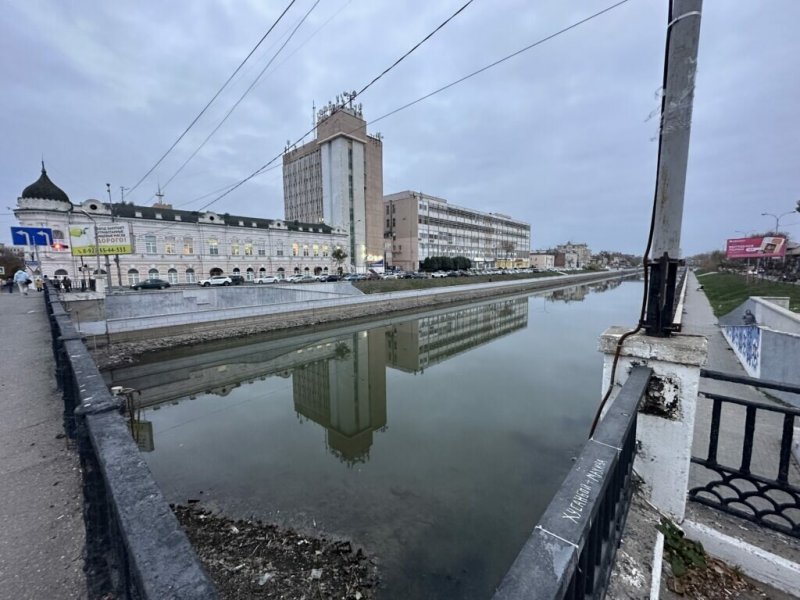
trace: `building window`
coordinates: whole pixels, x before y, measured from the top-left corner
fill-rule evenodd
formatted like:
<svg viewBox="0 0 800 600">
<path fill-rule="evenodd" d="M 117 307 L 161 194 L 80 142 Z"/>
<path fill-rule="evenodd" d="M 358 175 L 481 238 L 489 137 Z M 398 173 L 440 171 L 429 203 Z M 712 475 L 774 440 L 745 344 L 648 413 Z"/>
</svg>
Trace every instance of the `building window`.
<svg viewBox="0 0 800 600">
<path fill-rule="evenodd" d="M 253 254 L 253 246 L 252 242 L 246 242 L 244 245 L 244 255 L 248 256 L 252 256 Z"/>
<path fill-rule="evenodd" d="M 239 256 L 240 254 L 240 245 L 237 239 L 231 242 L 231 255 L 234 256 Z"/>
<path fill-rule="evenodd" d="M 156 239 L 155 235 L 145 235 L 145 250 L 147 254 L 156 254 L 157 252 Z"/>
<path fill-rule="evenodd" d="M 299 256 L 299 244 L 295 242 L 295 243 L 292 244 L 292 256 L 296 257 Z"/>
<path fill-rule="evenodd" d="M 308 257 L 309 255 L 309 248 L 308 244 L 304 244 L 303 247 L 303 255 L 304 257 Z"/>
<path fill-rule="evenodd" d="M 138 270 L 134 269 L 129 269 L 127 275 L 128 286 L 131 286 L 139 283 L 139 274 Z"/>
<path fill-rule="evenodd" d="M 186 283 L 195 283 L 196 281 L 195 277 L 195 273 L 193 269 L 190 268 L 186 270 Z"/>
<path fill-rule="evenodd" d="M 210 239 L 212 240 L 209 240 L 209 254 L 212 255 L 218 255 L 219 251 L 218 240 L 214 239 Z"/>
<path fill-rule="evenodd" d="M 328 257 L 329 255 L 329 247 L 327 244 L 323 244 L 322 249 L 322 256 L 324 257 Z"/>
<path fill-rule="evenodd" d="M 175 240 L 172 236 L 165 239 L 164 248 L 164 254 L 175 254 Z"/>
<path fill-rule="evenodd" d="M 278 242 L 277 246 L 276 247 L 276 256 L 284 256 L 283 242 Z"/>
<path fill-rule="evenodd" d="M 266 256 L 266 248 L 264 243 L 262 242 L 261 244 L 260 242 L 257 250 L 258 256 L 262 256 L 260 257 Z"/>
<path fill-rule="evenodd" d="M 153 268 L 148 271 L 148 278 L 151 280 L 158 279 L 159 273 L 158 269 Z"/>
<path fill-rule="evenodd" d="M 318 257 L 319 255 L 319 245 L 317 244 L 313 244 L 313 255 L 314 257 Z"/>
<path fill-rule="evenodd" d="M 183 244 L 183 255 L 193 255 L 193 239 L 190 237 L 184 237 Z"/>
<path fill-rule="evenodd" d="M 254 272 L 253 268 L 248 268 L 246 272 L 246 281 L 251 282 L 253 281 L 254 277 Z"/>
<path fill-rule="evenodd" d="M 168 280 L 170 284 L 177 284 L 178 282 L 178 274 L 176 269 L 169 269 L 168 272 Z"/>
</svg>

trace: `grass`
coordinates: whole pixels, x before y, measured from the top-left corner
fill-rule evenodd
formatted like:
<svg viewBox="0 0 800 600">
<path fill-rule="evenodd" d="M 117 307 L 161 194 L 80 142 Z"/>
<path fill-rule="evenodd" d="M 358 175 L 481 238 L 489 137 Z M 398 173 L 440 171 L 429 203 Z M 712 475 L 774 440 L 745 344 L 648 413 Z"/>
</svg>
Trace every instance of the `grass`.
<svg viewBox="0 0 800 600">
<path fill-rule="evenodd" d="M 359 281 L 352 283 L 361 291 L 368 294 L 423 289 L 481 283 L 503 281 L 531 279 L 558 275 L 558 273 L 543 272 L 527 274 L 489 275 L 466 277 L 452 277 L 429 279 L 410 279 Z"/>
<path fill-rule="evenodd" d="M 788 283 L 768 281 L 731 273 L 716 273 L 707 275 L 697 280 L 702 286 L 716 316 L 721 316 L 730 312 L 751 296 L 781 296 L 790 298 L 790 310 L 800 313 L 800 286 Z"/>
</svg>

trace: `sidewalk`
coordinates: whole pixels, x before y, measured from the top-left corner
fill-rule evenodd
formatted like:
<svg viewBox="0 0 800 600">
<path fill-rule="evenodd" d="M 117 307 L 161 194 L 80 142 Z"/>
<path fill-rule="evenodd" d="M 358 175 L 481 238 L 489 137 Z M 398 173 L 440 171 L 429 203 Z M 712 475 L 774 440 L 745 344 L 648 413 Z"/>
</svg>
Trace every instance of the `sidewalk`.
<svg viewBox="0 0 800 600">
<path fill-rule="evenodd" d="M 67 448 L 67 441 L 63 436 L 63 404 L 56 388 L 49 330 L 42 294 L 32 291 L 27 295 L 0 293 L 0 318 L 4 323 L 5 343 L 0 346 L 0 598 L 18 600 L 37 599 L 86 599 L 86 587 L 82 569 L 83 561 L 84 531 L 79 463 L 75 451 Z"/>
<path fill-rule="evenodd" d="M 698 290 L 698 281 L 692 272 L 688 285 L 683 319 L 684 333 L 704 335 L 708 340 L 708 361 L 705 368 L 743 376 L 747 374 L 723 336 L 705 294 Z M 773 530 L 764 529 L 750 522 L 690 501 L 687 504 L 687 518 L 707 525 L 800 564 L 800 543 Z M 751 462 L 751 472 L 771 478 L 777 477 L 783 421 L 782 415 L 760 411 L 757 417 Z M 745 408 L 738 406 L 723 406 L 717 458 L 720 464 L 738 468 L 741 461 L 745 418 Z M 712 401 L 700 395 L 697 402 L 693 451 L 694 456 L 705 457 L 708 451 Z M 700 390 L 775 405 L 772 399 L 755 388 L 721 381 L 701 379 Z M 716 478 L 716 474 L 699 465 L 691 464 L 689 488 L 703 485 Z M 800 486 L 800 471 L 796 462 L 791 462 L 789 472 L 789 482 Z"/>
</svg>

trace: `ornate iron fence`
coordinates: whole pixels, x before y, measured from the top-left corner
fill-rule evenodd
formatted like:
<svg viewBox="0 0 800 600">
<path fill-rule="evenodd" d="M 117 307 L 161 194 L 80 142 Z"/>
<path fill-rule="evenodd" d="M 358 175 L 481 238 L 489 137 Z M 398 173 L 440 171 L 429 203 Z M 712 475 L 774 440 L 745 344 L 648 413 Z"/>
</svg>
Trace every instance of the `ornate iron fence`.
<svg viewBox="0 0 800 600">
<path fill-rule="evenodd" d="M 790 481 L 791 454 L 795 424 L 800 416 L 800 409 L 745 400 L 715 393 L 701 392 L 700 396 L 712 401 L 708 450 L 705 457 L 692 457 L 692 462 L 709 470 L 713 474 L 709 482 L 689 490 L 689 499 L 800 539 L 800 488 Z M 723 406 L 732 411 L 734 407 L 743 407 L 744 413 L 740 459 L 738 465 L 724 464 L 719 461 L 734 462 L 731 457 L 719 459 L 720 439 L 720 427 L 723 416 Z M 770 458 L 769 465 L 760 465 L 759 472 L 754 472 L 753 461 L 754 444 L 759 415 L 763 421 L 769 418 L 780 423 L 780 442 L 778 451 Z M 702 369 L 701 377 L 756 387 L 800 394 L 800 386 L 734 375 Z M 733 418 L 741 418 L 741 409 Z"/>
<path fill-rule="evenodd" d="M 187 600 L 216 599 L 217 594 L 187 538 L 152 477 L 133 440 L 121 412 L 122 401 L 110 394 L 82 339 L 48 283 L 44 289 L 53 343 L 57 383 L 64 399 L 64 423 L 66 434 L 76 443 L 83 474 L 84 518 L 86 533 L 85 570 L 89 597 L 137 600 L 161 600 L 166 598 Z"/>
<path fill-rule="evenodd" d="M 624 527 L 633 490 L 632 471 L 636 448 L 636 430 L 637 410 L 652 375 L 652 369 L 636 366 L 583 450 L 494 595 L 494 600 L 603 598 L 611 572 L 617 547 Z"/>
</svg>

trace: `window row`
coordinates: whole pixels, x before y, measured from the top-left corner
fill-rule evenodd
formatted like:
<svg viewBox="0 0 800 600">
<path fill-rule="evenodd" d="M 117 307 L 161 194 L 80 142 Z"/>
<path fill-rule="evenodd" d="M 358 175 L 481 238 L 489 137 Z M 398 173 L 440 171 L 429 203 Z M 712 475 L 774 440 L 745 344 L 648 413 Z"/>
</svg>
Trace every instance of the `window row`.
<svg viewBox="0 0 800 600">
<path fill-rule="evenodd" d="M 264 242 L 256 244 L 250 241 L 231 240 L 230 245 L 230 256 L 267 256 L 267 248 Z M 330 253 L 330 245 L 322 243 L 303 243 L 293 242 L 291 246 L 292 256 L 317 257 L 328 257 Z M 141 237 L 144 243 L 144 254 L 159 254 L 156 236 L 149 234 Z M 178 253 L 178 246 L 180 242 L 173 237 L 165 237 L 163 244 L 163 255 L 173 255 Z M 212 238 L 207 241 L 208 254 L 214 256 L 220 255 L 220 250 L 222 245 L 218 239 Z M 194 243 L 192 237 L 183 237 L 182 242 L 182 255 L 194 255 Z M 277 242 L 274 248 L 275 256 L 284 256 L 285 252 L 283 242 Z"/>
<path fill-rule="evenodd" d="M 194 269 L 189 268 L 185 270 L 183 281 L 180 281 L 178 269 L 171 268 L 167 271 L 166 280 L 171 284 L 185 283 L 190 284 L 197 283 L 197 276 Z M 257 277 L 262 278 L 267 277 L 267 270 L 262 267 L 257 272 L 252 268 L 248 268 L 244 273 L 245 281 L 252 282 Z M 145 274 L 140 272 L 134 268 L 130 268 L 127 273 L 127 280 L 129 287 L 140 282 Z M 152 267 L 145 275 L 148 280 L 162 279 L 163 277 L 158 269 Z M 315 267 L 313 271 L 315 275 L 324 274 L 328 274 L 328 267 Z M 278 268 L 276 272 L 277 277 L 284 278 L 285 274 L 285 268 Z M 231 275 L 243 275 L 239 268 L 233 268 Z M 299 274 L 302 270 L 298 267 L 293 268 L 294 274 Z M 222 274 L 221 270 L 215 269 L 211 274 Z M 312 269 L 305 267 L 303 272 L 310 273 Z M 61 274 L 58 270 L 56 276 Z M 62 272 L 66 276 L 66 270 Z"/>
</svg>

